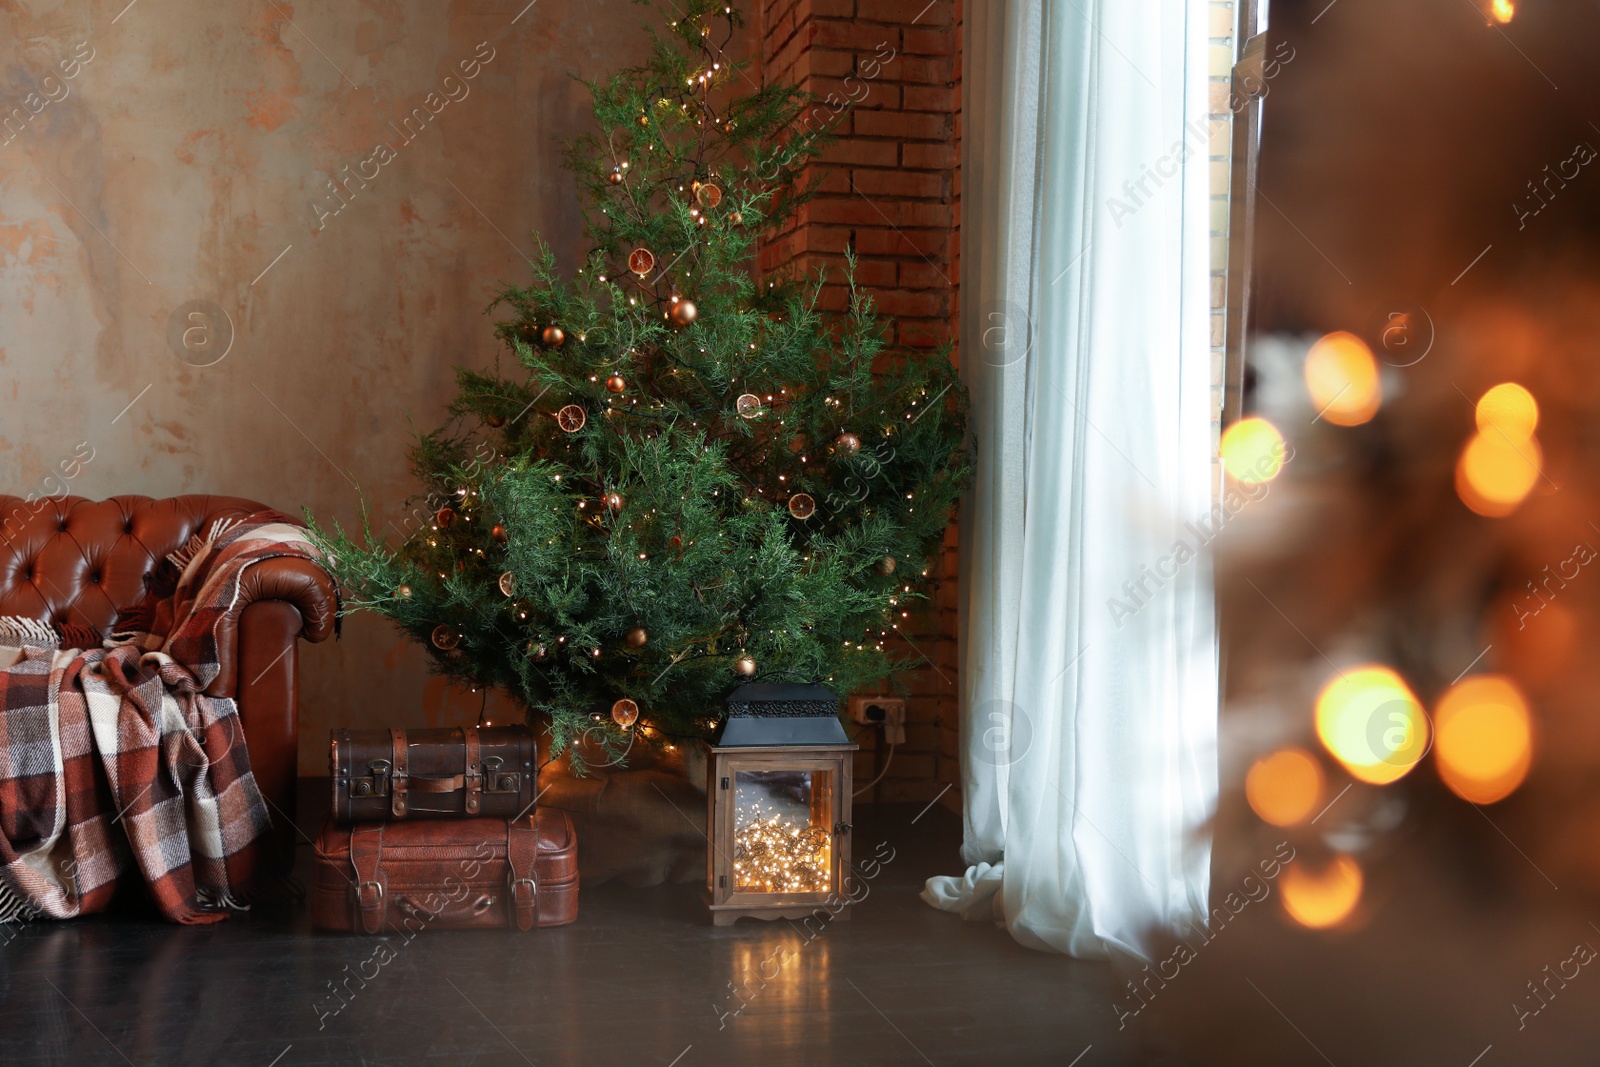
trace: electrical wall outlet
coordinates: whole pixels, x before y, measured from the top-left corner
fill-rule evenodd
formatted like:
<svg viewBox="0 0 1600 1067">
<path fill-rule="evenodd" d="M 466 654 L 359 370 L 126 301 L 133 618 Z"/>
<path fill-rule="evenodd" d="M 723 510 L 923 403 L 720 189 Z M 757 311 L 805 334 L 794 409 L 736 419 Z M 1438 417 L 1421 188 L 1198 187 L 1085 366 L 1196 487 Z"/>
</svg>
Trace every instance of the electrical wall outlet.
<svg viewBox="0 0 1600 1067">
<path fill-rule="evenodd" d="M 851 720 L 862 725 L 884 727 L 886 741 L 895 744 L 904 743 L 905 699 L 900 697 L 869 695 L 853 695 L 849 698 L 848 709 Z"/>
</svg>

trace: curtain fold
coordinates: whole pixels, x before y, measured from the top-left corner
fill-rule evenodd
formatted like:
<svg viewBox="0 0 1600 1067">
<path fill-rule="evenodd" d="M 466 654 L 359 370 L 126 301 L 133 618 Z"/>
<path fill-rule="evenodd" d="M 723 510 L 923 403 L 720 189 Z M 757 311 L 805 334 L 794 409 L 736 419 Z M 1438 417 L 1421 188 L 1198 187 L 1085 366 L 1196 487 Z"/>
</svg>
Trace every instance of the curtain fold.
<svg viewBox="0 0 1600 1067">
<path fill-rule="evenodd" d="M 1213 499 L 1206 4 L 1178 0 L 971 0 L 965 20 L 963 206 L 962 365 L 971 393 L 977 469 L 961 518 L 961 684 L 966 876 L 930 879 L 925 900 L 970 918 L 995 916 L 1026 946 L 1094 957 L 1120 950 L 1142 956 L 1147 934 L 1205 921 L 1210 846 L 1200 829 L 1214 807 L 1216 786 L 1217 647 L 1206 534 Z"/>
</svg>

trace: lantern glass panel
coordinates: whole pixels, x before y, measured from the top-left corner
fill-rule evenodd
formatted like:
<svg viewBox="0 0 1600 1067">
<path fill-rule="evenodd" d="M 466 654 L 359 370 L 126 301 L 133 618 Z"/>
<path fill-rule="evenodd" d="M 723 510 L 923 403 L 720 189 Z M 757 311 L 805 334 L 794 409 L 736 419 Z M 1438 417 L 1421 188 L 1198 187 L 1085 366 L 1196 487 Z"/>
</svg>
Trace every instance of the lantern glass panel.
<svg viewBox="0 0 1600 1067">
<path fill-rule="evenodd" d="M 781 893 L 828 892 L 832 887 L 834 833 L 834 772 L 826 769 L 740 770 L 735 773 L 734 868 L 736 891 Z"/>
</svg>

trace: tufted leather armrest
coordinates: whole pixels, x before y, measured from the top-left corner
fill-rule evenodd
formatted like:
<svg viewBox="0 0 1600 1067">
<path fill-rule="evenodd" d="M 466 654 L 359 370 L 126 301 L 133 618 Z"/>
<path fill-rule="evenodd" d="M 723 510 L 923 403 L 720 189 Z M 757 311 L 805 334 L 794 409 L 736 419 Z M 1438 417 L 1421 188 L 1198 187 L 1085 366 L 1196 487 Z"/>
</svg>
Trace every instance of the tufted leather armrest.
<svg viewBox="0 0 1600 1067">
<path fill-rule="evenodd" d="M 248 499 L 195 494 L 161 499 L 125 495 L 99 501 L 70 496 L 29 499 L 0 495 L 0 615 L 17 615 L 105 634 L 126 611 L 150 597 L 157 569 L 168 555 L 220 518 L 242 519 L 271 509 Z M 298 716 L 297 638 L 320 642 L 335 630 L 337 590 L 323 569 L 300 557 L 263 559 L 245 568 L 236 607 L 218 624 L 220 671 L 206 691 L 236 699 L 255 777 L 272 809 L 285 859 L 292 861 Z"/>
<path fill-rule="evenodd" d="M 285 557 L 261 560 L 244 571 L 236 608 L 220 621 L 217 632 L 222 668 L 206 691 L 213 696 L 235 696 L 240 684 L 238 677 L 240 621 L 251 604 L 261 601 L 282 601 L 298 610 L 301 622 L 298 636 L 310 642 L 321 642 L 334 632 L 337 609 L 336 590 L 327 573 L 315 564 L 301 558 Z"/>
</svg>

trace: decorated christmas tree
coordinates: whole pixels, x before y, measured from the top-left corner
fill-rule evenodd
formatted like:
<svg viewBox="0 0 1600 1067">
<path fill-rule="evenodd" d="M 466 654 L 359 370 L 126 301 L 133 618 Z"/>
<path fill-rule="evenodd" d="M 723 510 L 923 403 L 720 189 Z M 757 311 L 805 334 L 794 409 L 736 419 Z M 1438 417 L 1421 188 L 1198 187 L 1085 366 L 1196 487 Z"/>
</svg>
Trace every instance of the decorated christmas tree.
<svg viewBox="0 0 1600 1067">
<path fill-rule="evenodd" d="M 746 679 L 819 682 L 842 694 L 915 665 L 920 658 L 898 632 L 926 592 L 934 552 L 966 480 L 964 397 L 948 352 L 892 349 L 870 297 L 856 288 L 847 259 L 848 311 L 824 314 L 821 274 L 758 277 L 752 258 L 759 237 L 782 226 L 809 195 L 802 178 L 827 141 L 826 110 L 795 88 L 753 84 L 724 51 L 741 19 L 725 4 L 690 0 L 664 16 L 647 63 L 590 85 L 599 132 L 569 144 L 566 161 L 587 198 L 588 260 L 567 279 L 544 244 L 530 285 L 505 290 L 491 309 L 508 352 L 491 372 L 461 369 L 448 424 L 417 439 L 410 464 L 425 488 L 414 525 L 397 544 L 375 540 L 367 514 L 359 541 L 337 527 L 318 531 L 346 590 L 348 608 L 381 612 L 430 650 L 436 670 L 466 685 L 504 688 L 550 733 L 552 755 L 581 738 L 617 753 L 634 743 L 635 732 L 656 742 L 703 736 L 715 726 L 728 691 Z"/>
</svg>

